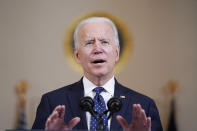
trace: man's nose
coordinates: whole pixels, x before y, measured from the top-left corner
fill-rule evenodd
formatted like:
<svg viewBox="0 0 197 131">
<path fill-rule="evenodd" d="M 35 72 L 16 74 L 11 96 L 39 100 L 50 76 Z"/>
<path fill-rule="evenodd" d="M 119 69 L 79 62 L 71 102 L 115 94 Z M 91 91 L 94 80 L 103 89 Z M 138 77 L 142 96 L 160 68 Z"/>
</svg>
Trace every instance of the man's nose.
<svg viewBox="0 0 197 131">
<path fill-rule="evenodd" d="M 97 54 L 104 52 L 103 51 L 103 49 L 102 45 L 100 41 L 96 41 L 94 45 L 94 53 Z"/>
</svg>

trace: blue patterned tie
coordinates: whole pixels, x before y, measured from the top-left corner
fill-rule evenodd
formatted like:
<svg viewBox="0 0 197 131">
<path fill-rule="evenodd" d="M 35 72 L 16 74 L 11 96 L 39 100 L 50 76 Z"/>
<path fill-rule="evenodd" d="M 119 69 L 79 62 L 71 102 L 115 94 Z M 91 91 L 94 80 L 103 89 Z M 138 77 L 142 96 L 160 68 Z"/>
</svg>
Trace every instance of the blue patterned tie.
<svg viewBox="0 0 197 131">
<path fill-rule="evenodd" d="M 102 87 L 96 87 L 96 88 L 92 90 L 95 92 L 96 92 L 96 94 L 94 98 L 94 104 L 95 102 L 94 109 L 98 114 L 96 116 L 98 120 L 100 116 L 100 118 L 102 118 L 103 123 L 105 130 L 106 131 L 108 131 L 108 125 L 107 116 L 106 114 L 102 114 L 106 109 L 105 102 L 103 98 L 100 94 L 103 90 L 104 92 L 104 88 Z M 91 119 L 90 130 L 92 131 L 96 131 L 98 123 L 96 119 L 92 116 L 91 115 Z"/>
</svg>

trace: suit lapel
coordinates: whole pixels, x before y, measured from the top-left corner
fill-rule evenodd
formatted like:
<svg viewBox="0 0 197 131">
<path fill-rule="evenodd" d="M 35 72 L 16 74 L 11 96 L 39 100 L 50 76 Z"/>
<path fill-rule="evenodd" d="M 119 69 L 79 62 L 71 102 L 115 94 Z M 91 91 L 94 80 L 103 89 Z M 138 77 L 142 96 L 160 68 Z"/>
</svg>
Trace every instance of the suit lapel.
<svg viewBox="0 0 197 131">
<path fill-rule="evenodd" d="M 68 95 L 69 97 L 69 101 L 71 109 L 72 113 L 73 111 L 73 116 L 76 117 L 76 116 L 80 117 L 81 121 L 77 124 L 76 128 L 85 130 L 89 129 L 87 127 L 86 117 L 85 112 L 81 110 L 79 106 L 80 100 L 80 98 L 84 97 L 84 89 L 82 79 L 81 80 L 72 86 Z"/>
<path fill-rule="evenodd" d="M 121 129 L 121 127 L 117 120 L 116 121 L 116 116 L 119 115 L 123 116 L 123 115 L 126 111 L 128 107 L 129 99 L 128 92 L 124 90 L 124 87 L 118 83 L 116 79 L 115 80 L 115 87 L 114 96 L 121 99 L 122 105 L 122 107 L 120 111 L 116 113 L 113 114 L 111 122 L 111 126 L 110 130 L 116 130 Z"/>
</svg>

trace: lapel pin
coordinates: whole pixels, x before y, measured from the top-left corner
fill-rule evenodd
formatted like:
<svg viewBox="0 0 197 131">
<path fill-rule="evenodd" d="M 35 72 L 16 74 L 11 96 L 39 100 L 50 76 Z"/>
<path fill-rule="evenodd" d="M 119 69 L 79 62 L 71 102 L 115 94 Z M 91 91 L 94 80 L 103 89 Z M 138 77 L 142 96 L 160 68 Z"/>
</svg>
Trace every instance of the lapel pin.
<svg viewBox="0 0 197 131">
<path fill-rule="evenodd" d="M 127 97 L 123 96 L 120 96 L 120 98 L 125 99 Z"/>
</svg>

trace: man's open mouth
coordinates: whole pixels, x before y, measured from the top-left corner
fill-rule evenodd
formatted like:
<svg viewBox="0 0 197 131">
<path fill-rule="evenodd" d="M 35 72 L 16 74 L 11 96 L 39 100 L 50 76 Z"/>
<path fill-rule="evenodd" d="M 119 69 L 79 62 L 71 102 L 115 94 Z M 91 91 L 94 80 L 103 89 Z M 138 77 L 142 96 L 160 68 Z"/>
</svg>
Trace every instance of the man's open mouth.
<svg viewBox="0 0 197 131">
<path fill-rule="evenodd" d="M 106 62 L 107 61 L 100 59 L 102 60 L 95 60 L 91 63 L 96 64 L 97 64 Z"/>
</svg>

